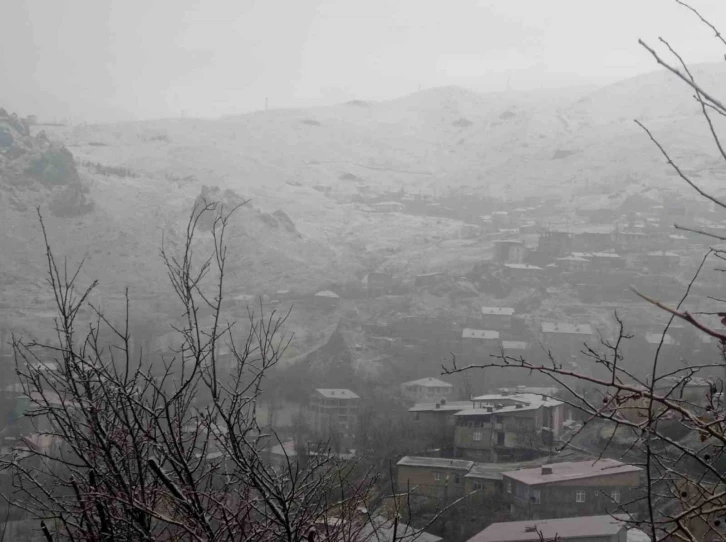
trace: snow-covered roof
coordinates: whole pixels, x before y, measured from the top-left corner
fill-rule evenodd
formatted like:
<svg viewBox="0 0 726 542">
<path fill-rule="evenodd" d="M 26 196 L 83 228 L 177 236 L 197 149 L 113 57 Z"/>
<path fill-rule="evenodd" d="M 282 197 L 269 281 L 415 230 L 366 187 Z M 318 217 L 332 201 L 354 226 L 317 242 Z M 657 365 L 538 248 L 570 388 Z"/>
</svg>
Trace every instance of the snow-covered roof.
<svg viewBox="0 0 726 542">
<path fill-rule="evenodd" d="M 316 297 L 338 298 L 339 298 L 338 294 L 328 290 L 323 290 L 325 291 L 320 291 L 315 294 Z"/>
<path fill-rule="evenodd" d="M 506 264 L 505 263 L 505 267 L 512 269 L 529 270 L 542 270 L 542 268 L 538 266 L 526 264 L 510 263 Z"/>
<path fill-rule="evenodd" d="M 555 333 L 570 334 L 593 335 L 592 325 L 588 324 L 577 324 L 557 322 L 543 322 L 541 325 L 541 329 L 543 333 Z"/>
<path fill-rule="evenodd" d="M 665 337 L 662 333 L 645 333 L 645 340 L 650 344 L 660 344 L 662 337 L 663 339 L 663 345 L 675 345 L 677 344 L 671 335 L 665 333 Z"/>
<path fill-rule="evenodd" d="M 430 377 L 416 380 L 403 383 L 402 386 L 410 386 L 433 387 L 453 387 L 453 385 L 438 379 Z"/>
<path fill-rule="evenodd" d="M 315 391 L 324 397 L 328 398 L 341 399 L 357 399 L 360 397 L 349 389 L 316 389 Z"/>
<path fill-rule="evenodd" d="M 480 339 L 489 340 L 494 340 L 499 339 L 499 332 L 492 330 L 479 330 L 475 329 L 465 328 L 462 332 L 462 338 Z"/>
<path fill-rule="evenodd" d="M 502 315 L 509 316 L 513 315 L 515 311 L 514 308 L 506 307 L 482 307 L 481 312 L 485 315 Z"/>
<path fill-rule="evenodd" d="M 518 350 L 526 350 L 528 347 L 528 343 L 524 341 L 502 341 L 502 345 L 503 349 Z"/>
</svg>

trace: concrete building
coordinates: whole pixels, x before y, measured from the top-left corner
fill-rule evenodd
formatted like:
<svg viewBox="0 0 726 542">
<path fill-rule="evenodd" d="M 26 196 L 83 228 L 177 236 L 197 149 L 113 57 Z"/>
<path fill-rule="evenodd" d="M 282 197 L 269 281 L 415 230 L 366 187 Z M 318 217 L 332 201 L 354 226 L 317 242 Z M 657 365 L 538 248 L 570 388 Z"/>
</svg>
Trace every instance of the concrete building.
<svg viewBox="0 0 726 542">
<path fill-rule="evenodd" d="M 519 240 L 509 239 L 507 240 L 498 240 L 494 241 L 494 259 L 500 263 L 510 263 L 519 264 L 523 263 L 527 251 L 523 241 Z"/>
<path fill-rule="evenodd" d="M 472 362 L 477 359 L 482 360 L 499 351 L 501 346 L 500 339 L 500 333 L 495 330 L 490 330 L 463 328 L 461 336 L 461 351 L 466 362 Z"/>
<path fill-rule="evenodd" d="M 518 460 L 534 458 L 551 448 L 561 433 L 564 422 L 564 404 L 560 401 L 541 396 L 531 395 L 486 395 L 473 398 L 474 407 L 458 412 L 454 415 L 456 421 L 454 445 L 457 456 L 479 460 L 499 461 L 503 458 Z"/>
<path fill-rule="evenodd" d="M 501 331 L 510 329 L 512 324 L 512 320 L 515 312 L 514 308 L 506 307 L 481 307 L 482 319 L 482 328 L 487 329 Z"/>
<path fill-rule="evenodd" d="M 621 519 L 608 515 L 591 516 L 533 521 L 525 521 L 494 523 L 466 542 L 539 542 L 543 540 L 556 540 L 560 542 L 628 542 L 625 518 Z"/>
<path fill-rule="evenodd" d="M 404 398 L 418 402 L 437 402 L 449 399 L 454 390 L 454 386 L 451 384 L 438 379 L 429 377 L 401 384 L 401 393 Z"/>
<path fill-rule="evenodd" d="M 442 500 L 455 499 L 463 496 L 465 491 L 464 477 L 474 465 L 473 461 L 455 459 L 406 456 L 397 462 L 397 469 L 398 491 L 405 491 L 412 490 L 416 493 Z"/>
<path fill-rule="evenodd" d="M 346 389 L 316 389 L 310 398 L 308 408 L 308 422 L 310 427 L 317 436 L 324 439 L 337 435 L 343 438 L 353 438 L 357 427 L 359 403 L 359 396 L 350 390 Z"/>
<path fill-rule="evenodd" d="M 583 272 L 587 270 L 590 264 L 590 259 L 577 255 L 572 254 L 567 256 L 558 258 L 556 259 L 556 263 L 559 268 L 566 272 L 570 272 L 574 273 L 579 272 Z"/>
<path fill-rule="evenodd" d="M 606 514 L 617 510 L 620 504 L 630 502 L 633 497 L 633 491 L 641 485 L 641 468 L 609 459 L 603 459 L 594 461 L 552 463 L 538 468 L 517 470 L 503 473 L 503 483 L 506 496 L 509 500 L 511 513 L 514 518 L 536 519 Z"/>
<path fill-rule="evenodd" d="M 472 400 L 466 401 L 449 401 L 442 399 L 441 401 L 433 403 L 418 403 L 408 410 L 413 418 L 413 423 L 430 434 L 435 435 L 435 437 L 442 447 L 451 447 L 454 440 L 455 422 L 456 424 L 455 414 L 465 409 L 472 408 L 473 404 Z"/>
<path fill-rule="evenodd" d="M 562 322 L 545 322 L 541 323 L 542 342 L 545 347 L 550 350 L 558 361 L 569 361 L 573 356 L 577 356 L 584 348 L 583 344 L 593 338 L 593 330 L 591 325 L 587 324 L 578 324 Z"/>
<path fill-rule="evenodd" d="M 562 231 L 544 231 L 539 236 L 537 251 L 542 253 L 552 258 L 564 256 L 570 253 L 573 249 L 573 236 L 571 233 Z"/>
</svg>

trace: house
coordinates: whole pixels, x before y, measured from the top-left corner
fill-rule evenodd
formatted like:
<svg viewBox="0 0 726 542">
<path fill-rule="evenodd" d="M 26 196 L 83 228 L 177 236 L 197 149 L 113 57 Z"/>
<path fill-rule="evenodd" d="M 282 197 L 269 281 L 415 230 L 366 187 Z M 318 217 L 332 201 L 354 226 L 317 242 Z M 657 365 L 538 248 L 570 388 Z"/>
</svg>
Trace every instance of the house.
<svg viewBox="0 0 726 542">
<path fill-rule="evenodd" d="M 438 379 L 429 377 L 401 384 L 401 393 L 404 398 L 420 402 L 435 402 L 448 399 L 454 391 L 454 386 L 451 384 Z"/>
<path fill-rule="evenodd" d="M 505 355 L 516 356 L 520 355 L 529 348 L 529 344 L 524 341 L 514 341 L 502 340 L 502 348 L 504 351 Z"/>
<path fill-rule="evenodd" d="M 333 308 L 338 306 L 340 302 L 340 297 L 335 293 L 329 290 L 318 291 L 314 296 L 314 304 L 316 307 L 327 308 Z"/>
<path fill-rule="evenodd" d="M 465 488 L 464 477 L 474 465 L 474 461 L 455 459 L 410 456 L 406 456 L 397 462 L 397 471 L 398 491 L 411 491 L 441 500 L 445 500 L 460 498 L 465 494 Z"/>
<path fill-rule="evenodd" d="M 573 236 L 570 232 L 556 231 L 546 231 L 541 233 L 538 242 L 537 251 L 553 258 L 568 255 L 573 249 Z"/>
<path fill-rule="evenodd" d="M 593 252 L 588 255 L 591 263 L 590 269 L 597 272 L 604 273 L 625 268 L 625 260 L 618 254 L 614 252 Z"/>
<path fill-rule="evenodd" d="M 710 379 L 699 377 L 667 376 L 656 380 L 654 390 L 656 395 L 667 396 L 674 400 L 682 401 L 690 405 L 706 407 L 711 400 L 718 407 L 722 406 L 720 403 L 721 396 L 718 394 L 723 391 L 723 386 L 715 381 Z"/>
<path fill-rule="evenodd" d="M 626 517 L 620 518 L 607 515 L 594 516 L 574 517 L 533 521 L 523 521 L 494 523 L 467 541 L 467 542 L 535 542 L 554 540 L 561 542 L 628 542 L 627 536 Z"/>
<path fill-rule="evenodd" d="M 461 335 L 461 351 L 465 360 L 470 362 L 474 360 L 486 358 L 498 352 L 500 348 L 500 335 L 498 331 L 492 330 L 482 330 L 478 329 L 464 328 Z"/>
<path fill-rule="evenodd" d="M 482 326 L 484 329 L 499 330 L 510 330 L 513 316 L 515 312 L 514 308 L 506 307 L 481 307 L 482 319 Z"/>
<path fill-rule="evenodd" d="M 409 409 L 416 425 L 430 434 L 435 435 L 436 440 L 440 443 L 441 447 L 451 447 L 454 440 L 455 418 L 456 413 L 469 408 L 472 408 L 473 404 L 472 400 L 466 401 L 449 401 L 443 399 L 435 403 L 418 403 Z"/>
<path fill-rule="evenodd" d="M 271 466 L 279 472 L 289 472 L 290 464 L 295 465 L 298 460 L 298 452 L 294 440 L 289 440 L 273 445 L 267 451 L 267 457 Z M 330 458 L 337 461 L 348 462 L 355 458 L 355 450 L 346 450 L 339 452 L 333 452 L 325 445 L 328 443 L 321 443 L 312 441 L 305 444 L 307 455 L 311 457 L 321 455 L 325 458 Z"/>
<path fill-rule="evenodd" d="M 478 500 L 483 500 L 489 498 L 499 498 L 502 493 L 502 473 L 513 469 L 522 464 L 502 463 L 475 463 L 464 477 L 465 491 L 466 495 L 476 492 L 472 497 Z"/>
<path fill-rule="evenodd" d="M 648 252 L 645 257 L 645 261 L 649 268 L 655 270 L 671 269 L 677 266 L 680 261 L 680 256 L 673 252 L 662 250 L 664 251 L 658 251 Z"/>
<path fill-rule="evenodd" d="M 494 241 L 494 259 L 500 263 L 509 263 L 520 264 L 524 261 L 526 254 L 526 247 L 523 241 L 519 240 L 510 239 L 506 240 L 498 240 Z"/>
<path fill-rule="evenodd" d="M 653 236 L 643 232 L 623 231 L 618 231 L 613 233 L 613 242 L 620 250 L 628 252 L 641 252 L 650 249 L 656 241 Z"/>
<path fill-rule="evenodd" d="M 573 249 L 585 251 L 605 251 L 612 247 L 612 235 L 611 226 L 600 229 L 592 228 L 578 232 L 574 235 L 573 242 Z"/>
<path fill-rule="evenodd" d="M 367 275 L 366 279 L 367 295 L 370 297 L 376 297 L 389 294 L 393 287 L 393 277 L 391 273 L 374 272 Z"/>
<path fill-rule="evenodd" d="M 418 275 L 415 278 L 415 286 L 420 287 L 424 286 L 428 286 L 436 284 L 445 277 L 445 274 L 441 272 L 436 272 L 434 273 L 430 273 Z"/>
<path fill-rule="evenodd" d="M 593 337 L 593 330 L 591 325 L 587 324 L 578 324 L 562 322 L 543 322 L 541 325 L 542 341 L 545 347 L 552 352 L 555 358 L 564 358 L 559 361 L 563 361 L 577 355 L 584 348 L 583 344 Z"/>
<path fill-rule="evenodd" d="M 537 468 L 516 470 L 503 473 L 503 483 L 506 497 L 509 499 L 511 515 L 516 518 L 534 519 L 606 514 L 615 511 L 621 503 L 626 503 L 632 500 L 634 490 L 640 486 L 642 469 L 610 459 L 554 463 Z"/>
<path fill-rule="evenodd" d="M 504 267 L 507 275 L 511 278 L 519 280 L 538 281 L 541 279 L 543 269 L 539 266 L 521 263 L 506 263 Z"/>
<path fill-rule="evenodd" d="M 660 349 L 659 354 L 659 366 L 666 371 L 674 370 L 681 365 L 680 360 L 682 353 L 687 355 L 680 346 L 677 340 L 669 333 L 646 332 L 643 337 L 646 344 L 646 350 L 650 355 L 654 355 L 657 349 Z"/>
<path fill-rule="evenodd" d="M 454 442 L 456 455 L 471 459 L 496 461 L 505 457 L 515 459 L 531 459 L 548 450 L 561 433 L 564 422 L 564 403 L 541 396 L 527 395 L 486 395 L 473 398 L 474 407 L 458 412 L 454 416 L 456 421 Z"/>
<path fill-rule="evenodd" d="M 562 389 L 558 387 L 536 387 L 520 385 L 515 388 L 499 388 L 497 391 L 501 394 L 513 395 L 522 394 L 544 395 L 548 397 L 554 397 L 561 393 Z"/>
<path fill-rule="evenodd" d="M 586 270 L 590 264 L 590 260 L 582 256 L 570 254 L 572 255 L 561 257 L 556 259 L 557 266 L 566 272 L 582 272 Z"/>
<path fill-rule="evenodd" d="M 360 397 L 349 389 L 316 389 L 310 398 L 307 410 L 307 415 L 309 426 L 318 437 L 325 439 L 338 435 L 344 438 L 352 438 L 357 428 L 359 401 Z"/>
</svg>

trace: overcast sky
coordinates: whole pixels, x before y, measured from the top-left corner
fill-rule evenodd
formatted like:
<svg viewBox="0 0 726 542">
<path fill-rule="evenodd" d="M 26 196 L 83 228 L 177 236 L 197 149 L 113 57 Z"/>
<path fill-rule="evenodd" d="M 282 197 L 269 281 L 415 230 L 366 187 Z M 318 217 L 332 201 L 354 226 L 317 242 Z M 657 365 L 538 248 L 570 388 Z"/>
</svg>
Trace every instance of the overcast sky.
<svg viewBox="0 0 726 542">
<path fill-rule="evenodd" d="M 724 49 L 697 19 L 671 0 L 0 0 L 0 106 L 24 114 L 34 112 L 46 117 L 100 120 L 173 116 L 214 116 L 263 109 L 266 97 L 271 107 L 293 107 L 330 104 L 355 99 L 375 100 L 397 97 L 424 88 L 456 84 L 482 91 L 524 90 L 606 82 L 656 69 L 651 57 L 636 44 L 639 36 L 655 45 L 659 35 L 665 37 L 692 62 L 723 60 Z M 692 0 L 693 6 L 726 29 L 726 0 Z"/>
</svg>

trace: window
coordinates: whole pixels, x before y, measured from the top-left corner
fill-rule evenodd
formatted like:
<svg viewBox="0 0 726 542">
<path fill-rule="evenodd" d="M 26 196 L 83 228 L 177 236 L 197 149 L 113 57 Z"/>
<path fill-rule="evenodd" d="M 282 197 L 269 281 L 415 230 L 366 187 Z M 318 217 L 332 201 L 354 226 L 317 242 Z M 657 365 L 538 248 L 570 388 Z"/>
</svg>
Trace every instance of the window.
<svg viewBox="0 0 726 542">
<path fill-rule="evenodd" d="M 508 479 L 506 483 L 507 494 L 508 493 L 512 494 L 512 481 Z"/>
<path fill-rule="evenodd" d="M 531 500 L 532 504 L 540 504 L 541 500 L 541 494 L 539 489 L 532 489 Z"/>
<path fill-rule="evenodd" d="M 420 418 L 420 416 L 418 412 L 416 412 L 415 415 L 415 420 L 419 420 Z"/>
<path fill-rule="evenodd" d="M 482 439 L 482 431 L 474 431 L 473 434 L 473 440 L 476 441 L 481 441 Z"/>
<path fill-rule="evenodd" d="M 475 482 L 473 485 L 473 490 L 476 491 L 480 491 L 484 490 L 484 484 L 480 482 Z"/>
<path fill-rule="evenodd" d="M 585 495 L 586 495 L 585 491 L 577 491 L 576 494 L 576 502 L 578 503 L 582 503 L 586 502 L 586 498 Z"/>
<path fill-rule="evenodd" d="M 436 481 L 440 481 L 442 479 L 441 474 L 440 472 L 435 472 L 434 475 L 434 480 Z"/>
<path fill-rule="evenodd" d="M 460 482 L 460 476 L 457 474 L 455 474 L 454 481 L 457 484 L 461 483 Z"/>
<path fill-rule="evenodd" d="M 620 503 L 620 491 L 616 489 L 615 489 L 611 491 L 611 495 L 610 495 L 613 502 L 618 503 Z"/>
</svg>

